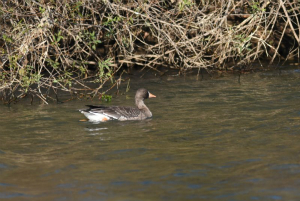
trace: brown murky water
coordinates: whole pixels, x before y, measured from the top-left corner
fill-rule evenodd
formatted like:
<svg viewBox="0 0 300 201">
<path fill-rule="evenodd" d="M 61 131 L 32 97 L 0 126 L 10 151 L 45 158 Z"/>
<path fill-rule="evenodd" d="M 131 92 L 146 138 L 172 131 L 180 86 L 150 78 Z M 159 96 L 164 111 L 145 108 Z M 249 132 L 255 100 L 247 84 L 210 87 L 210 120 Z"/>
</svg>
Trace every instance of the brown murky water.
<svg viewBox="0 0 300 201">
<path fill-rule="evenodd" d="M 97 124 L 78 121 L 85 117 L 76 110 L 83 108 L 85 104 L 95 104 L 97 100 L 73 101 L 62 104 L 40 105 L 17 104 L 10 107 L 0 106 L 0 199 L 21 200 L 185 200 L 300 200 L 300 69 L 284 70 L 279 76 L 278 71 L 243 75 L 239 84 L 237 77 L 231 76 L 215 79 L 205 79 L 198 82 L 195 77 L 177 78 L 164 77 L 145 80 L 131 81 L 131 90 L 124 95 L 112 99 L 111 105 L 133 105 L 135 91 L 140 85 L 147 88 L 158 98 L 145 101 L 155 117 L 145 121 L 118 122 L 114 121 Z M 121 90 L 125 91 L 125 86 Z"/>
</svg>

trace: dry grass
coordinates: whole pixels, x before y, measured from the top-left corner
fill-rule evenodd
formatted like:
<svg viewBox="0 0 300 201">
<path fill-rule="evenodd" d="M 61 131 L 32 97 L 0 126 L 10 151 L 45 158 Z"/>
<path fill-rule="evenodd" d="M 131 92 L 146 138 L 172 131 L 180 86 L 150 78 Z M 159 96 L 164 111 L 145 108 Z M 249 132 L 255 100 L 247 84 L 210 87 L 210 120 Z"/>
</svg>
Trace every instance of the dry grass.
<svg viewBox="0 0 300 201">
<path fill-rule="evenodd" d="M 133 66 L 159 71 L 162 67 L 178 69 L 181 74 L 190 68 L 203 69 L 209 72 L 213 70 L 239 70 L 247 68 L 254 61 L 267 58 L 272 63 L 276 59 L 284 59 L 294 57 L 299 58 L 299 3 L 295 1 L 285 1 L 279 0 L 273 1 L 231 0 L 227 1 L 217 0 L 210 1 L 206 0 L 182 0 L 172 1 L 154 0 L 144 1 L 140 0 L 116 1 L 59 0 L 29 1 L 10 0 L 0 2 L 0 24 L 1 28 L 0 49 L 0 91 L 2 99 L 6 104 L 29 95 L 39 97 L 44 103 L 53 98 L 52 93 L 57 94 L 60 90 L 69 92 L 78 96 L 88 94 L 92 96 L 105 93 L 103 89 L 104 84 L 119 86 L 121 79 L 121 75 L 116 79 L 115 73 Z M 86 79 L 100 84 L 98 88 L 94 89 L 87 86 Z"/>
</svg>

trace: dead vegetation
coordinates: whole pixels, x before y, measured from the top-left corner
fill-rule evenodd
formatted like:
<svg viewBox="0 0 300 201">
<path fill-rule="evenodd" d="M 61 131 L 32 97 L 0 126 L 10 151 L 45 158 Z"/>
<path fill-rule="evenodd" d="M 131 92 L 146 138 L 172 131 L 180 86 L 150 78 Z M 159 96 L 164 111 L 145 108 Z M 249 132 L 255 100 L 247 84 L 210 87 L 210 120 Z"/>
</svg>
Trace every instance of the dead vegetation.
<svg viewBox="0 0 300 201">
<path fill-rule="evenodd" d="M 252 62 L 267 59 L 271 64 L 276 59 L 299 58 L 299 44 L 300 40 L 299 27 L 299 1 L 279 0 L 271 1 L 233 0 L 226 1 L 218 0 L 180 0 L 174 1 L 153 0 L 145 1 L 139 0 L 117 1 L 60 0 L 28 1 L 10 0 L 0 2 L 0 24 L 1 28 L 0 49 L 0 92 L 3 102 L 9 103 L 26 96 L 37 96 L 45 103 L 56 97 L 58 92 L 62 90 L 80 96 L 88 94 L 92 96 L 104 94 L 103 88 L 104 84 L 118 86 L 122 79 L 122 75 L 128 68 L 135 67 L 160 71 L 163 67 L 177 69 L 179 73 L 183 73 L 187 70 L 193 68 L 210 72 L 216 70 L 236 70 L 247 69 Z M 89 87 L 87 80 L 98 83 L 97 89 Z"/>
</svg>

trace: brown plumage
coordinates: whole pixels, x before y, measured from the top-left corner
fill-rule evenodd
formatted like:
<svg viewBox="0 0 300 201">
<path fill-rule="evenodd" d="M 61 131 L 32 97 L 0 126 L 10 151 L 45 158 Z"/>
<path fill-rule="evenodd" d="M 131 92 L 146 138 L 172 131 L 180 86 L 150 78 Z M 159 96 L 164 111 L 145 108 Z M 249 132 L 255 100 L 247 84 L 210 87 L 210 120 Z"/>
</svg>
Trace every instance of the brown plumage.
<svg viewBox="0 0 300 201">
<path fill-rule="evenodd" d="M 102 121 L 113 120 L 113 119 L 122 121 L 129 120 L 141 120 L 152 117 L 152 114 L 148 107 L 144 104 L 144 99 L 157 97 L 156 96 L 150 93 L 147 89 L 141 88 L 137 90 L 135 97 L 135 101 L 136 107 L 113 106 L 101 106 L 87 105 L 88 109 L 82 110 L 78 110 L 82 113 L 91 121 Z"/>
</svg>

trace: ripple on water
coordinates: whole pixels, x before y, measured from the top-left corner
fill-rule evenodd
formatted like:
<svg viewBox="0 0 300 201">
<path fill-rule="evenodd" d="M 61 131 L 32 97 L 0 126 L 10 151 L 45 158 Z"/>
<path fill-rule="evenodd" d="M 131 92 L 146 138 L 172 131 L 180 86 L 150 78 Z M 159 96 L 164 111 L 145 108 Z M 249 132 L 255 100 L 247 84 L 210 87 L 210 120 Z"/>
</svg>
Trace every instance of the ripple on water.
<svg viewBox="0 0 300 201">
<path fill-rule="evenodd" d="M 0 163 L 0 168 L 3 169 L 7 169 L 8 167 L 8 165 Z"/>
<path fill-rule="evenodd" d="M 38 200 L 122 200 L 287 200 L 300 200 L 300 167 L 298 163 L 299 149 L 300 110 L 299 69 L 294 72 L 283 72 L 282 76 L 272 72 L 243 75 L 239 84 L 235 76 L 222 77 L 217 79 L 204 78 L 201 82 L 189 77 L 170 80 L 164 76 L 152 80 L 132 81 L 132 89 L 125 95 L 113 96 L 112 103 L 100 102 L 105 105 L 133 105 L 134 92 L 138 86 L 146 87 L 158 97 L 145 102 L 154 115 L 150 120 L 124 122 L 112 121 L 98 124 L 78 121 L 84 116 L 76 110 L 87 104 L 100 104 L 98 100 L 69 101 L 63 104 L 32 106 L 19 104 L 13 105 L 9 108 L 1 106 L 0 143 L 0 186 L 1 190 L 0 199 L 24 200 L 34 198 L 31 194 L 36 195 Z M 120 86 L 120 90 L 126 91 Z"/>
</svg>

